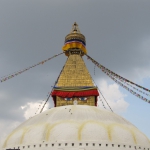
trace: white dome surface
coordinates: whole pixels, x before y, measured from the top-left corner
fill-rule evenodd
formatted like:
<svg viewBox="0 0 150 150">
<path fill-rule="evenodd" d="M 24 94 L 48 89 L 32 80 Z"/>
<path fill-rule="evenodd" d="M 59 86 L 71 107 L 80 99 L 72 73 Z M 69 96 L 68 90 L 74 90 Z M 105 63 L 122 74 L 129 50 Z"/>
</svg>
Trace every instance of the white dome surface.
<svg viewBox="0 0 150 150">
<path fill-rule="evenodd" d="M 26 121 L 17 128 L 8 136 L 3 145 L 3 149 L 10 148 L 14 148 L 33 149 L 40 149 L 45 150 L 50 149 L 47 147 L 51 147 L 51 149 L 59 149 L 57 148 L 67 149 L 67 145 L 74 146 L 74 149 L 77 145 L 84 149 L 88 149 L 88 145 L 93 144 L 94 148 L 93 149 L 97 146 L 101 146 L 105 149 L 111 149 L 116 146 L 115 150 L 116 149 L 128 149 L 131 147 L 138 149 L 144 149 L 150 150 L 150 143 L 149 139 L 132 124 L 116 114 L 97 107 L 92 106 L 78 105 L 68 105 L 70 106 L 65 106 L 53 108 L 33 117 Z"/>
</svg>

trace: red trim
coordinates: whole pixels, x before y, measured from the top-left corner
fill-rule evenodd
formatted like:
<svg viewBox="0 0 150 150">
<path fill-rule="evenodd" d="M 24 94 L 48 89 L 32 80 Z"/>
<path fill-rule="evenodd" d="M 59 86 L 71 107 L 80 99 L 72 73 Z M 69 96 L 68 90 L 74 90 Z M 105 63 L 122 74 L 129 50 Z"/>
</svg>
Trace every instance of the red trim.
<svg viewBox="0 0 150 150">
<path fill-rule="evenodd" d="M 54 90 L 51 95 L 52 97 L 55 96 L 64 97 L 62 98 L 69 97 L 73 97 L 77 96 L 78 97 L 93 96 L 99 96 L 99 94 L 97 90 L 93 90 L 79 91 L 64 91 Z"/>
<path fill-rule="evenodd" d="M 56 96 L 51 97 L 53 98 L 54 106 L 55 108 L 56 106 Z"/>
<path fill-rule="evenodd" d="M 95 106 L 97 106 L 98 101 L 98 97 L 95 97 Z"/>
</svg>

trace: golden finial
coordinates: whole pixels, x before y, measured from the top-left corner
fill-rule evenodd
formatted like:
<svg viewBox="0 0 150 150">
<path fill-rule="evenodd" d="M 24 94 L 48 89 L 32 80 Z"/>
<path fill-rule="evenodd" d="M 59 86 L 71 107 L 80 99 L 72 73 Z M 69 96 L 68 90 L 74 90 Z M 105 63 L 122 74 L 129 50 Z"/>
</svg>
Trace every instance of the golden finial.
<svg viewBox="0 0 150 150">
<path fill-rule="evenodd" d="M 82 51 L 81 52 L 80 54 L 83 56 L 85 54 L 87 54 L 86 45 L 86 40 L 84 35 L 80 33 L 80 31 L 77 23 L 75 22 L 72 26 L 72 28 L 70 34 L 68 34 L 65 38 L 65 40 L 63 48 L 62 48 L 66 55 L 68 56 L 69 55 L 68 51 L 69 52 L 68 50 L 78 49 Z"/>
<path fill-rule="evenodd" d="M 65 38 L 65 43 L 69 40 L 73 40 L 77 39 L 83 41 L 85 46 L 86 44 L 85 36 L 82 34 L 81 34 L 77 23 L 75 22 L 72 26 L 72 28 L 70 34 L 68 34 Z"/>
<path fill-rule="evenodd" d="M 80 33 L 80 31 L 77 23 L 75 22 L 72 26 L 71 33 Z"/>
</svg>

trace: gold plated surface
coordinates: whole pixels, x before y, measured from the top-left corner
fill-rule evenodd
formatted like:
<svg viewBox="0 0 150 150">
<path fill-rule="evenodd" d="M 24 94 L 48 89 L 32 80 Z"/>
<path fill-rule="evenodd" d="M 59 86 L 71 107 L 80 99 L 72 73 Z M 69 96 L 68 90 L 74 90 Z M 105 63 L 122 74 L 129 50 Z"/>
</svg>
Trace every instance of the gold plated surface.
<svg viewBox="0 0 150 150">
<path fill-rule="evenodd" d="M 92 83 L 92 79 L 89 73 L 81 56 L 77 54 L 74 54 L 69 56 L 64 68 L 62 71 L 62 72 L 58 80 L 58 84 L 57 82 L 56 86 L 61 87 L 69 87 L 86 86 L 94 86 L 93 81 Z"/>
<path fill-rule="evenodd" d="M 72 34 L 68 34 L 65 38 L 65 42 L 72 39 L 78 39 L 83 40 L 86 44 L 86 40 L 84 35 L 80 33 L 70 33 Z"/>
<path fill-rule="evenodd" d="M 80 30 L 77 23 L 75 21 L 74 24 L 73 23 L 72 28 L 70 33 L 80 33 Z"/>
<path fill-rule="evenodd" d="M 65 42 L 68 40 L 75 39 L 79 39 L 85 42 L 86 44 L 86 40 L 84 35 L 80 33 L 80 30 L 77 23 L 75 22 L 72 27 L 70 34 L 68 34 L 65 38 Z"/>
<path fill-rule="evenodd" d="M 87 97 L 87 100 L 81 101 L 83 100 L 79 100 L 81 99 L 77 97 L 74 97 L 70 100 L 68 101 L 64 99 L 66 98 L 58 97 L 57 95 L 56 100 L 56 107 L 68 105 L 74 105 L 74 101 L 76 100 L 77 101 L 77 105 L 86 105 L 95 106 L 95 96 L 91 96 Z"/>
</svg>

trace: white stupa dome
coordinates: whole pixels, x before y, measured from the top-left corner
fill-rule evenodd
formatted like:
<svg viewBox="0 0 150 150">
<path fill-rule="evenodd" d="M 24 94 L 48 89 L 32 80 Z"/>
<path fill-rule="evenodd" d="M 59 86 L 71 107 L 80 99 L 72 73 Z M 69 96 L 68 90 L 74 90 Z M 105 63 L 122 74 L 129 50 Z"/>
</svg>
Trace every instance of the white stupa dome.
<svg viewBox="0 0 150 150">
<path fill-rule="evenodd" d="M 150 150 L 150 142 L 148 138 L 133 125 L 129 122 L 114 113 L 92 106 L 76 105 L 68 105 L 70 106 L 65 106 L 53 108 L 33 117 L 26 121 L 17 128 L 11 133 L 10 133 L 5 141 L 3 146 L 3 150 L 9 149 L 9 148 L 13 149 L 28 150 L 30 149 L 35 150 L 62 149 L 89 149 L 89 150 L 93 149 L 112 150 L 112 149 L 116 150 L 131 149 L 131 150 L 136 149 Z"/>
</svg>

